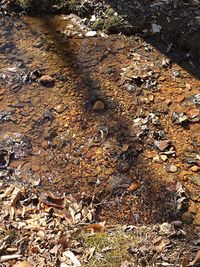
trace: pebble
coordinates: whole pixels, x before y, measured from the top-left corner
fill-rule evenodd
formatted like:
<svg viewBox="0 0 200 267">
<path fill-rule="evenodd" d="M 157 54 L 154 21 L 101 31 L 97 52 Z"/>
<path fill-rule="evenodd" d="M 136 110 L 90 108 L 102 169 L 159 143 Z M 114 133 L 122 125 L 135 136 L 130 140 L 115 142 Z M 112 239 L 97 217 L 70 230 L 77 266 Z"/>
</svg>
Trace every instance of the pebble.
<svg viewBox="0 0 200 267">
<path fill-rule="evenodd" d="M 187 113 L 188 117 L 191 118 L 191 119 L 196 117 L 200 115 L 200 113 L 199 109 L 195 108 L 193 108 L 187 111 Z"/>
<path fill-rule="evenodd" d="M 185 96 L 180 96 L 182 95 L 178 96 L 177 95 L 176 102 L 179 103 L 180 103 L 184 101 L 185 100 Z"/>
<path fill-rule="evenodd" d="M 43 86 L 53 86 L 54 84 L 54 80 L 51 76 L 47 75 L 45 75 L 43 76 L 39 79 L 39 81 Z"/>
<path fill-rule="evenodd" d="M 199 171 L 199 167 L 196 165 L 195 165 L 190 168 L 193 172 L 198 172 Z"/>
<path fill-rule="evenodd" d="M 162 162 L 159 156 L 155 156 L 155 158 L 154 156 L 152 160 L 154 163 L 158 163 L 161 164 Z"/>
<path fill-rule="evenodd" d="M 93 111 L 104 111 L 105 109 L 105 103 L 101 100 L 97 100 L 94 104 L 92 108 Z"/>
<path fill-rule="evenodd" d="M 169 140 L 157 141 L 157 139 L 154 143 L 155 146 L 161 151 L 163 151 L 168 148 L 171 143 L 171 141 Z"/>
<path fill-rule="evenodd" d="M 26 261 L 24 261 L 13 265 L 13 267 L 33 267 L 33 265 Z"/>
<path fill-rule="evenodd" d="M 166 171 L 169 173 L 174 173 L 178 171 L 178 170 L 177 166 L 173 165 L 174 164 L 170 164 L 166 166 Z"/>
<path fill-rule="evenodd" d="M 167 161 L 168 158 L 167 155 L 160 155 L 160 157 L 164 162 Z"/>
<path fill-rule="evenodd" d="M 57 113 L 61 113 L 65 111 L 66 110 L 66 106 L 63 104 L 58 104 L 58 105 L 54 107 L 54 108 Z"/>
<path fill-rule="evenodd" d="M 86 34 L 87 37 L 93 37 L 97 35 L 97 32 L 95 31 L 88 31 Z"/>
</svg>

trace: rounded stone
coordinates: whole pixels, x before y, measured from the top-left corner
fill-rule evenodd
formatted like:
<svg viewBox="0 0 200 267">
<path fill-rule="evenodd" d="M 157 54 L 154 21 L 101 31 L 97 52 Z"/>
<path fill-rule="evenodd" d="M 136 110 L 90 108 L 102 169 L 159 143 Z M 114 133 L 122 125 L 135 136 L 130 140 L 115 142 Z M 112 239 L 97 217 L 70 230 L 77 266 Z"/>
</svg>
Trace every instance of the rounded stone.
<svg viewBox="0 0 200 267">
<path fill-rule="evenodd" d="M 166 166 L 166 171 L 169 173 L 174 173 L 178 171 L 178 170 L 177 166 L 173 165 L 174 164 L 170 164 Z"/>
<path fill-rule="evenodd" d="M 97 100 L 94 104 L 92 108 L 93 111 L 104 111 L 105 109 L 105 103 L 101 100 Z"/>
<path fill-rule="evenodd" d="M 61 113 L 65 111 L 66 107 L 64 104 L 59 104 L 54 107 L 54 108 L 57 113 Z"/>
</svg>

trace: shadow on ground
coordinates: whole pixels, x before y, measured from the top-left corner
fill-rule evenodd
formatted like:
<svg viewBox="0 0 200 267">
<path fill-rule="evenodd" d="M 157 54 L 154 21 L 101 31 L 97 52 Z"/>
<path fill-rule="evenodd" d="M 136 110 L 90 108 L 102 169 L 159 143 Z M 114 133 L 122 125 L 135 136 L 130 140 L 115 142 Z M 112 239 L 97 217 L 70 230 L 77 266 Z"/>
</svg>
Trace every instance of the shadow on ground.
<svg viewBox="0 0 200 267">
<path fill-rule="evenodd" d="M 98 207 L 98 219 L 101 220 L 124 223 L 128 223 L 132 222 L 137 223 L 145 222 L 147 223 L 154 222 L 172 221 L 178 218 L 180 214 L 176 211 L 176 199 L 175 184 L 165 183 L 156 178 L 156 174 L 148 167 L 147 160 L 143 158 L 142 152 L 145 146 L 143 140 L 139 139 L 132 133 L 129 130 L 130 121 L 119 112 L 119 102 L 115 99 L 111 99 L 104 94 L 100 84 L 101 76 L 97 76 L 95 80 L 92 76 L 92 72 L 99 72 L 98 66 L 87 68 L 87 64 L 81 65 L 79 55 L 69 38 L 66 38 L 60 33 L 56 24 L 50 17 L 40 18 L 52 38 L 55 48 L 55 52 L 60 58 L 64 67 L 68 68 L 74 78 L 74 89 L 76 93 L 81 91 L 82 105 L 76 108 L 83 109 L 82 121 L 87 121 L 87 127 L 91 127 L 95 122 L 109 130 L 108 138 L 115 138 L 117 146 L 110 149 L 108 156 L 109 160 L 115 161 L 115 165 L 113 173 L 109 178 L 106 174 L 100 186 L 95 186 L 95 182 L 94 177 L 87 178 L 81 177 L 76 179 L 72 177 L 70 180 L 65 181 L 65 190 L 70 193 L 79 194 L 86 189 L 88 194 L 87 198 L 90 202 L 93 196 L 94 200 Z M 91 104 L 98 98 L 103 99 L 110 107 L 104 112 L 97 114 L 91 110 Z M 140 188 L 131 194 L 127 189 L 132 182 L 140 183 Z M 91 65 L 94 55 L 94 49 L 88 50 L 89 60 L 88 64 Z M 119 152 L 123 146 L 128 144 L 128 148 L 126 152 Z M 98 204 L 107 197 L 111 193 L 112 193 L 102 205 Z M 112 121 L 116 122 L 115 128 L 110 128 Z M 105 51 L 103 45 L 97 49 Z"/>
<path fill-rule="evenodd" d="M 122 1 L 118 0 L 108 0 L 104 1 L 111 6 L 116 12 L 121 15 L 127 20 L 130 27 L 127 27 L 127 33 L 133 33 L 141 35 L 142 38 L 162 53 L 166 55 L 174 62 L 184 68 L 198 79 L 200 79 L 200 7 L 199 9 L 200 2 L 195 0 L 182 1 L 176 0 L 163 1 L 135 0 Z"/>
</svg>

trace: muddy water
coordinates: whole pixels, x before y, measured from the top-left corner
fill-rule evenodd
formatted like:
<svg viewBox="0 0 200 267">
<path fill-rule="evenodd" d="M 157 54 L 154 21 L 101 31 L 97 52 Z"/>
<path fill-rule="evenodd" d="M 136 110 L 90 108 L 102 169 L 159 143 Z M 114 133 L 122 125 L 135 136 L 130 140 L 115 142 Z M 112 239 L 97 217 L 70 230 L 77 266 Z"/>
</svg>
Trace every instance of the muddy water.
<svg viewBox="0 0 200 267">
<path fill-rule="evenodd" d="M 174 63 L 169 67 L 162 67 L 164 56 L 138 37 L 110 36 L 85 37 L 86 29 L 78 27 L 74 20 L 63 16 L 37 18 L 23 17 L 19 19 L 5 19 L 1 21 L 0 66 L 0 76 L 1 126 L 0 130 L 1 140 L 25 136 L 31 140 L 31 149 L 18 157 L 11 157 L 8 164 L 9 172 L 2 177 L 9 182 L 23 183 L 31 189 L 43 192 L 50 189 L 56 194 L 71 194 L 76 198 L 89 204 L 92 200 L 97 206 L 97 220 L 105 220 L 110 223 L 144 223 L 170 221 L 181 218 L 186 209 L 181 212 L 177 212 L 177 181 L 186 188 L 190 211 L 184 216 L 193 216 L 195 224 L 200 224 L 199 183 L 200 176 L 198 166 L 200 162 L 198 156 L 195 163 L 188 163 L 191 158 L 199 154 L 200 141 L 199 134 L 200 127 L 198 122 L 190 123 L 185 127 L 172 123 L 171 116 L 174 111 L 184 112 L 187 107 L 184 103 L 185 99 L 199 93 L 200 85 L 199 80 L 193 77 Z M 156 75 L 157 87 L 145 90 L 140 87 L 140 81 L 135 87 L 130 85 L 129 78 L 136 75 L 130 66 L 139 55 L 141 69 L 148 64 Z M 154 144 L 158 131 L 164 131 L 167 139 L 173 144 L 176 154 L 164 161 L 153 160 L 159 153 Z M 158 126 L 154 123 L 148 124 L 147 130 L 152 133 L 139 138 L 137 128 L 134 123 L 135 119 L 148 117 L 150 113 L 159 117 Z M 38 81 L 41 75 L 50 75 L 56 83 L 50 87 L 45 87 Z M 97 99 L 104 101 L 105 107 L 104 111 L 94 111 L 92 107 Z M 167 164 L 174 164 L 179 169 L 174 173 L 168 173 Z M 121 75 L 128 66 L 128 73 L 123 80 Z"/>
</svg>

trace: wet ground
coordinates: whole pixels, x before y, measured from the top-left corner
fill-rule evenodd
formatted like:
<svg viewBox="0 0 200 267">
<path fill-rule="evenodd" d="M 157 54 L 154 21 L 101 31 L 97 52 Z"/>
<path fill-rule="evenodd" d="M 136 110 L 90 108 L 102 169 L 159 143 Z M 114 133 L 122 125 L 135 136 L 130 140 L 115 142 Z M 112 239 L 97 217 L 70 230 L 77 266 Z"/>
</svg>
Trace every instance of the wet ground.
<svg viewBox="0 0 200 267">
<path fill-rule="evenodd" d="M 88 29 L 77 26 L 79 20 L 74 17 L 59 16 L 49 17 L 39 18 L 24 17 L 13 19 L 1 19 L 0 64 L 0 98 L 1 104 L 0 115 L 1 151 L 0 158 L 2 179 L 10 183 L 22 183 L 32 190 L 38 190 L 42 193 L 50 190 L 57 194 L 71 194 L 78 200 L 82 200 L 89 205 L 92 201 L 96 206 L 96 220 L 112 223 L 153 223 L 181 219 L 184 223 L 200 225 L 200 190 L 200 141 L 199 130 L 200 84 L 199 80 L 171 61 L 139 37 L 126 37 L 122 35 L 107 36 L 101 33 L 97 36 L 87 37 Z M 47 74 L 51 77 L 42 77 Z"/>
</svg>

